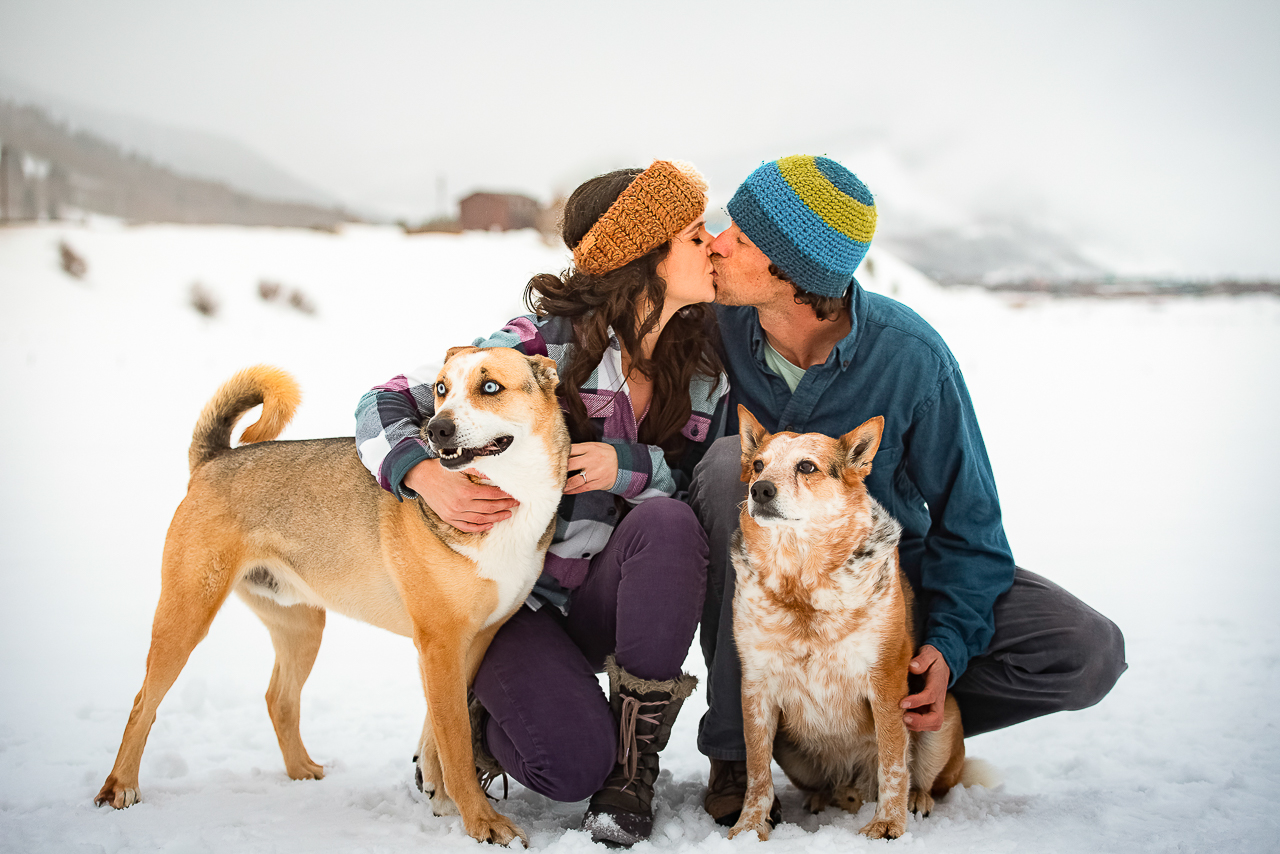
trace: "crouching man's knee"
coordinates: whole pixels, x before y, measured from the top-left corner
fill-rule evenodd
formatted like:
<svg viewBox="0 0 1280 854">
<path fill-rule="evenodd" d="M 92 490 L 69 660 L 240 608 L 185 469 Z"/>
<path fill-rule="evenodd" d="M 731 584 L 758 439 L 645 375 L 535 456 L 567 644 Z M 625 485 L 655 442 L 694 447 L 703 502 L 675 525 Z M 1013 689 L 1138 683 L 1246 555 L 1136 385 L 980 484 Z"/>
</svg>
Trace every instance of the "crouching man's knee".
<svg viewBox="0 0 1280 854">
<path fill-rule="evenodd" d="M 1093 612 L 1093 619 L 1079 623 L 1071 634 L 1071 643 L 1067 658 L 1073 676 L 1070 681 L 1071 689 L 1065 703 L 1065 709 L 1078 710 L 1095 705 L 1108 694 L 1127 667 L 1123 634 L 1118 626 L 1103 615 Z"/>
</svg>

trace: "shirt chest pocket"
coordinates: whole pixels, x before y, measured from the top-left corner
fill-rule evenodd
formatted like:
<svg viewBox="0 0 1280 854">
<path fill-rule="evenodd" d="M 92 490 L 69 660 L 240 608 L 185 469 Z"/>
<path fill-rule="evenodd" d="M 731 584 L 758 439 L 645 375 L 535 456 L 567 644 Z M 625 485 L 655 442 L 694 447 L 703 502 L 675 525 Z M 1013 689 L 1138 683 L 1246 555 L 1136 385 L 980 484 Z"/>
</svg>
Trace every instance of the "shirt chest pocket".
<svg viewBox="0 0 1280 854">
<path fill-rule="evenodd" d="M 868 491 L 879 502 L 893 515 L 899 501 L 898 496 L 901 491 L 900 482 L 910 483 L 899 470 L 902 459 L 902 449 L 880 447 L 872 461 L 872 471 L 865 481 Z"/>
</svg>

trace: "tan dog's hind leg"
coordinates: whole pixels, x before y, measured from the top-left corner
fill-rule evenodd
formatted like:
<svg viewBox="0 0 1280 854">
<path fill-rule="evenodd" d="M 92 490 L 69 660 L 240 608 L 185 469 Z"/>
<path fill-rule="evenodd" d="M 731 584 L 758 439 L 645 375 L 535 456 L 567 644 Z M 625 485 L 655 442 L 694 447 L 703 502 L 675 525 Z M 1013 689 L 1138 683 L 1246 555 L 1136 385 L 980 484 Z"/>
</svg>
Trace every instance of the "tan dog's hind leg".
<svg viewBox="0 0 1280 854">
<path fill-rule="evenodd" d="M 274 727 L 289 777 L 296 780 L 324 778 L 323 767 L 312 760 L 305 748 L 300 735 L 300 694 L 318 655 L 326 617 L 325 610 L 307 605 L 284 606 L 242 588 L 237 590 L 243 600 L 268 628 L 276 655 L 274 667 L 266 696 L 268 711 Z"/>
<path fill-rule="evenodd" d="M 878 792 L 876 813 L 872 821 L 858 831 L 870 838 L 897 838 L 905 832 L 910 774 L 908 762 L 908 733 L 895 699 L 906 694 L 881 691 L 872 701 L 878 752 Z M 893 696 L 884 697 L 887 692 Z"/>
<path fill-rule="evenodd" d="M 204 553 L 189 557 L 178 557 L 182 549 L 167 542 L 160 597 L 155 614 L 143 685 L 134 701 L 113 768 L 95 799 L 95 804 L 122 809 L 139 801 L 138 775 L 143 750 L 158 707 L 180 673 L 193 649 L 205 636 L 214 617 L 231 590 L 231 567 L 236 564 L 232 556 Z"/>
<path fill-rule="evenodd" d="M 774 796 L 772 773 L 773 746 L 779 718 L 779 710 L 744 682 L 742 692 L 744 733 L 747 750 L 747 762 L 748 784 L 740 817 L 727 836 L 732 838 L 741 833 L 755 831 L 761 841 L 768 840 L 770 833 L 768 818 Z"/>
<path fill-rule="evenodd" d="M 438 750 L 431 721 L 430 709 L 428 709 L 419 743 L 417 763 L 422 779 L 422 790 L 430 800 L 433 814 L 437 816 L 450 816 L 459 815 L 458 807 L 447 792 Z M 424 695 L 427 689 L 424 681 Z"/>
<path fill-rule="evenodd" d="M 958 705 L 954 697 L 947 694 L 944 705 L 944 717 L 942 728 L 936 732 L 919 733 L 915 735 L 912 757 L 912 787 L 909 806 L 910 811 L 927 817 L 933 808 L 935 798 L 940 798 L 959 782 L 965 755 L 962 724 Z"/>
</svg>

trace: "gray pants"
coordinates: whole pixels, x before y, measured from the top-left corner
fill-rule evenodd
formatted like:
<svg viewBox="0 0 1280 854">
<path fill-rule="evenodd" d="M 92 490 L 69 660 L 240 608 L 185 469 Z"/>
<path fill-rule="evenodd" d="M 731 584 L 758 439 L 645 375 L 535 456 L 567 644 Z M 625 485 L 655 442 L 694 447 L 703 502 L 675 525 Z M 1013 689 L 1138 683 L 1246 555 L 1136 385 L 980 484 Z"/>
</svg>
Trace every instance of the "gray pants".
<svg viewBox="0 0 1280 854">
<path fill-rule="evenodd" d="M 1018 567 L 1012 587 L 995 604 L 995 635 L 985 652 L 975 657 L 950 689 L 959 704 L 966 736 L 995 730 L 1056 711 L 1083 709 L 1104 698 L 1126 668 L 1123 636 L 1115 624 L 1054 583 Z M 729 558 L 729 540 L 738 525 L 739 508 L 747 487 L 741 480 L 739 437 L 729 436 L 716 442 L 695 471 L 689 501 L 709 535 L 710 559 L 700 638 L 708 668 L 708 710 L 699 725 L 698 747 L 702 753 L 719 760 L 745 760 L 746 754 L 742 725 L 740 664 L 732 632 L 733 568 Z M 923 628 L 924 620 L 917 614 L 916 625 Z"/>
</svg>

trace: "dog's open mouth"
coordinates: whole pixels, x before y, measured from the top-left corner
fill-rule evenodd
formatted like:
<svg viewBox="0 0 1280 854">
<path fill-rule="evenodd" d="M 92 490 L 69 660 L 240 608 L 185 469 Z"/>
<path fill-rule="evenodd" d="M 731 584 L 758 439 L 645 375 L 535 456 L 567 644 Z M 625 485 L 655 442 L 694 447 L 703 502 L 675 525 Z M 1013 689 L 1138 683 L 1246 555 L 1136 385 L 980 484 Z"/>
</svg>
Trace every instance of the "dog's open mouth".
<svg viewBox="0 0 1280 854">
<path fill-rule="evenodd" d="M 502 453 L 513 443 L 513 436 L 507 435 L 498 437 L 481 447 L 443 447 L 438 449 L 441 462 L 446 468 L 454 469 L 467 465 L 476 457 L 494 456 Z"/>
</svg>

